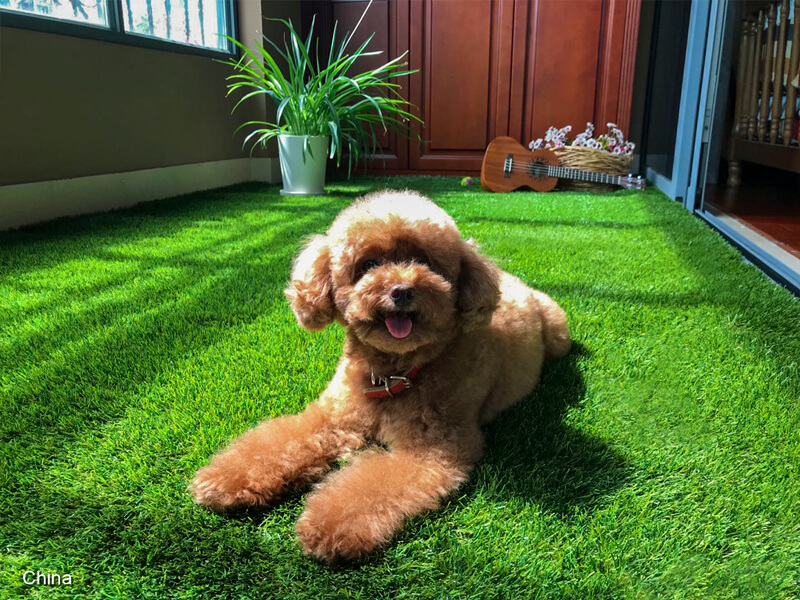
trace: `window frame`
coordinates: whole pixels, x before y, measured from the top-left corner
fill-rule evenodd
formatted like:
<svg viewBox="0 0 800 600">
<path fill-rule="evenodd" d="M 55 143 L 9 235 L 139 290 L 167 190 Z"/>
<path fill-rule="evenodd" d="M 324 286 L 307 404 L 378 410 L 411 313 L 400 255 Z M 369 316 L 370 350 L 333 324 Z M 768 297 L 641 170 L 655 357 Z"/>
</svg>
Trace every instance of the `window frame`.
<svg viewBox="0 0 800 600">
<path fill-rule="evenodd" d="M 106 2 L 108 7 L 108 26 L 59 19 L 42 15 L 29 14 L 0 8 L 0 27 L 8 27 L 54 34 L 132 46 L 169 52 L 221 59 L 226 59 L 239 54 L 230 42 L 226 40 L 227 50 L 219 50 L 162 39 L 124 31 L 122 13 L 122 0 L 97 0 Z M 222 0 L 231 28 L 230 36 L 238 38 L 238 2 L 234 0 Z"/>
</svg>

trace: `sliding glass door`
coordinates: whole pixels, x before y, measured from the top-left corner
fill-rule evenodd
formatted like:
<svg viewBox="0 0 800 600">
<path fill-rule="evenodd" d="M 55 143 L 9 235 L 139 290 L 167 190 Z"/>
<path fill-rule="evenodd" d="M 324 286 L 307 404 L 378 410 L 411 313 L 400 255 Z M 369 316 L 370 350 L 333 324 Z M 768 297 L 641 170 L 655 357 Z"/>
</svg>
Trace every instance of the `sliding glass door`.
<svg viewBox="0 0 800 600">
<path fill-rule="evenodd" d="M 746 3 L 723 0 L 713 0 L 709 3 L 695 2 L 694 6 L 704 4 L 708 5 L 707 44 L 701 56 L 698 47 L 687 46 L 686 66 L 694 62 L 702 64 L 698 108 L 691 144 L 676 142 L 676 155 L 690 156 L 690 167 L 683 180 L 672 177 L 676 189 L 687 189 L 683 204 L 719 231 L 771 276 L 796 291 L 800 290 L 800 185 L 800 177 L 784 171 L 752 168 L 747 172 L 748 185 L 737 185 L 742 176 L 739 164 L 734 162 L 734 141 L 747 136 L 733 131 L 743 107 L 736 107 L 736 89 L 743 84 L 736 81 L 738 62 L 742 60 L 745 48 L 741 47 L 742 27 L 750 27 L 755 38 L 756 22 L 746 20 Z M 767 57 L 768 24 L 765 19 L 762 69 Z M 773 49 L 778 47 L 780 23 L 773 21 Z M 800 157 L 800 150 L 791 139 L 787 149 Z M 752 61 L 744 61 L 739 77 L 746 72 Z M 764 115 L 775 106 L 771 104 L 764 108 Z M 773 2 L 773 10 L 782 6 L 777 2 Z M 766 13 L 769 3 L 764 3 Z"/>
</svg>

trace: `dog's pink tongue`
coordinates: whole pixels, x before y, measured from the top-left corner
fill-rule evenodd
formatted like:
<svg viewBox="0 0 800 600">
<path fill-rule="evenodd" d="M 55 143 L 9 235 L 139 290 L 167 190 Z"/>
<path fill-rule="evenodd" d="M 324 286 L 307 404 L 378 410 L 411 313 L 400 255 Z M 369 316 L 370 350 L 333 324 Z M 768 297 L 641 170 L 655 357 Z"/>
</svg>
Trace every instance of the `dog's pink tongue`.
<svg viewBox="0 0 800 600">
<path fill-rule="evenodd" d="M 396 313 L 386 317 L 386 326 L 393 337 L 398 338 L 404 338 L 408 336 L 412 328 L 412 322 L 408 315 L 400 313 Z"/>
</svg>

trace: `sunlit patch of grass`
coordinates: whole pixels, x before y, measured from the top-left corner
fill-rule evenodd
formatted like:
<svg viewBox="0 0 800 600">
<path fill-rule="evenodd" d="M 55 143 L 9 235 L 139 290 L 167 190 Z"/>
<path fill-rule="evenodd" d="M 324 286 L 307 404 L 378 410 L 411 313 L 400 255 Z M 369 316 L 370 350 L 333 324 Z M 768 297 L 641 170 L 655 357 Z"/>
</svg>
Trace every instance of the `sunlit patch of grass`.
<svg viewBox="0 0 800 600">
<path fill-rule="evenodd" d="M 281 198 L 276 187 L 247 185 L 141 205 L 133 209 L 60 221 L 0 235 L 0 597 L 353 598 L 656 598 L 791 598 L 800 593 L 800 348 L 798 300 L 743 261 L 718 235 L 657 192 L 488 194 L 458 185 L 458 178 L 383 177 L 331 183 L 327 197 L 308 199 Z M 332 374 L 343 341 L 340 328 L 312 334 L 297 327 L 281 292 L 304 236 L 324 231 L 339 210 L 359 194 L 384 187 L 417 189 L 441 204 L 499 265 L 555 297 L 568 313 L 576 344 L 568 358 L 547 365 L 538 391 L 487 428 L 487 453 L 468 484 L 434 513 L 412 520 L 391 545 L 358 565 L 330 569 L 303 557 L 293 535 L 303 496 L 296 495 L 264 515 L 240 519 L 217 517 L 193 505 L 185 487 L 193 472 L 229 439 L 266 417 L 298 411 L 319 394 Z M 74 574 L 71 588 L 26 587 L 20 576 L 26 570 Z"/>
</svg>

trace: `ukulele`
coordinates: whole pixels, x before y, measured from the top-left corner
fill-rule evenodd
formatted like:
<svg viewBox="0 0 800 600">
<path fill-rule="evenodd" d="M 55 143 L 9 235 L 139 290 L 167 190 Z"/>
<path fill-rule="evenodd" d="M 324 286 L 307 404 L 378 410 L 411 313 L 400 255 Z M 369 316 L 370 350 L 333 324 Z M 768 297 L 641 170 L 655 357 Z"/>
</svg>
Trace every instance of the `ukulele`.
<svg viewBox="0 0 800 600">
<path fill-rule="evenodd" d="M 560 167 L 557 156 L 549 150 L 545 149 L 530 151 L 526 149 L 511 137 L 498 137 L 491 142 L 487 148 L 481 168 L 481 185 L 484 190 L 496 192 L 508 192 L 524 187 L 540 192 L 551 191 L 555 186 L 559 178 L 569 179 L 616 185 L 626 189 L 645 189 L 645 182 L 640 177 L 613 175 L 570 168 Z"/>
</svg>

